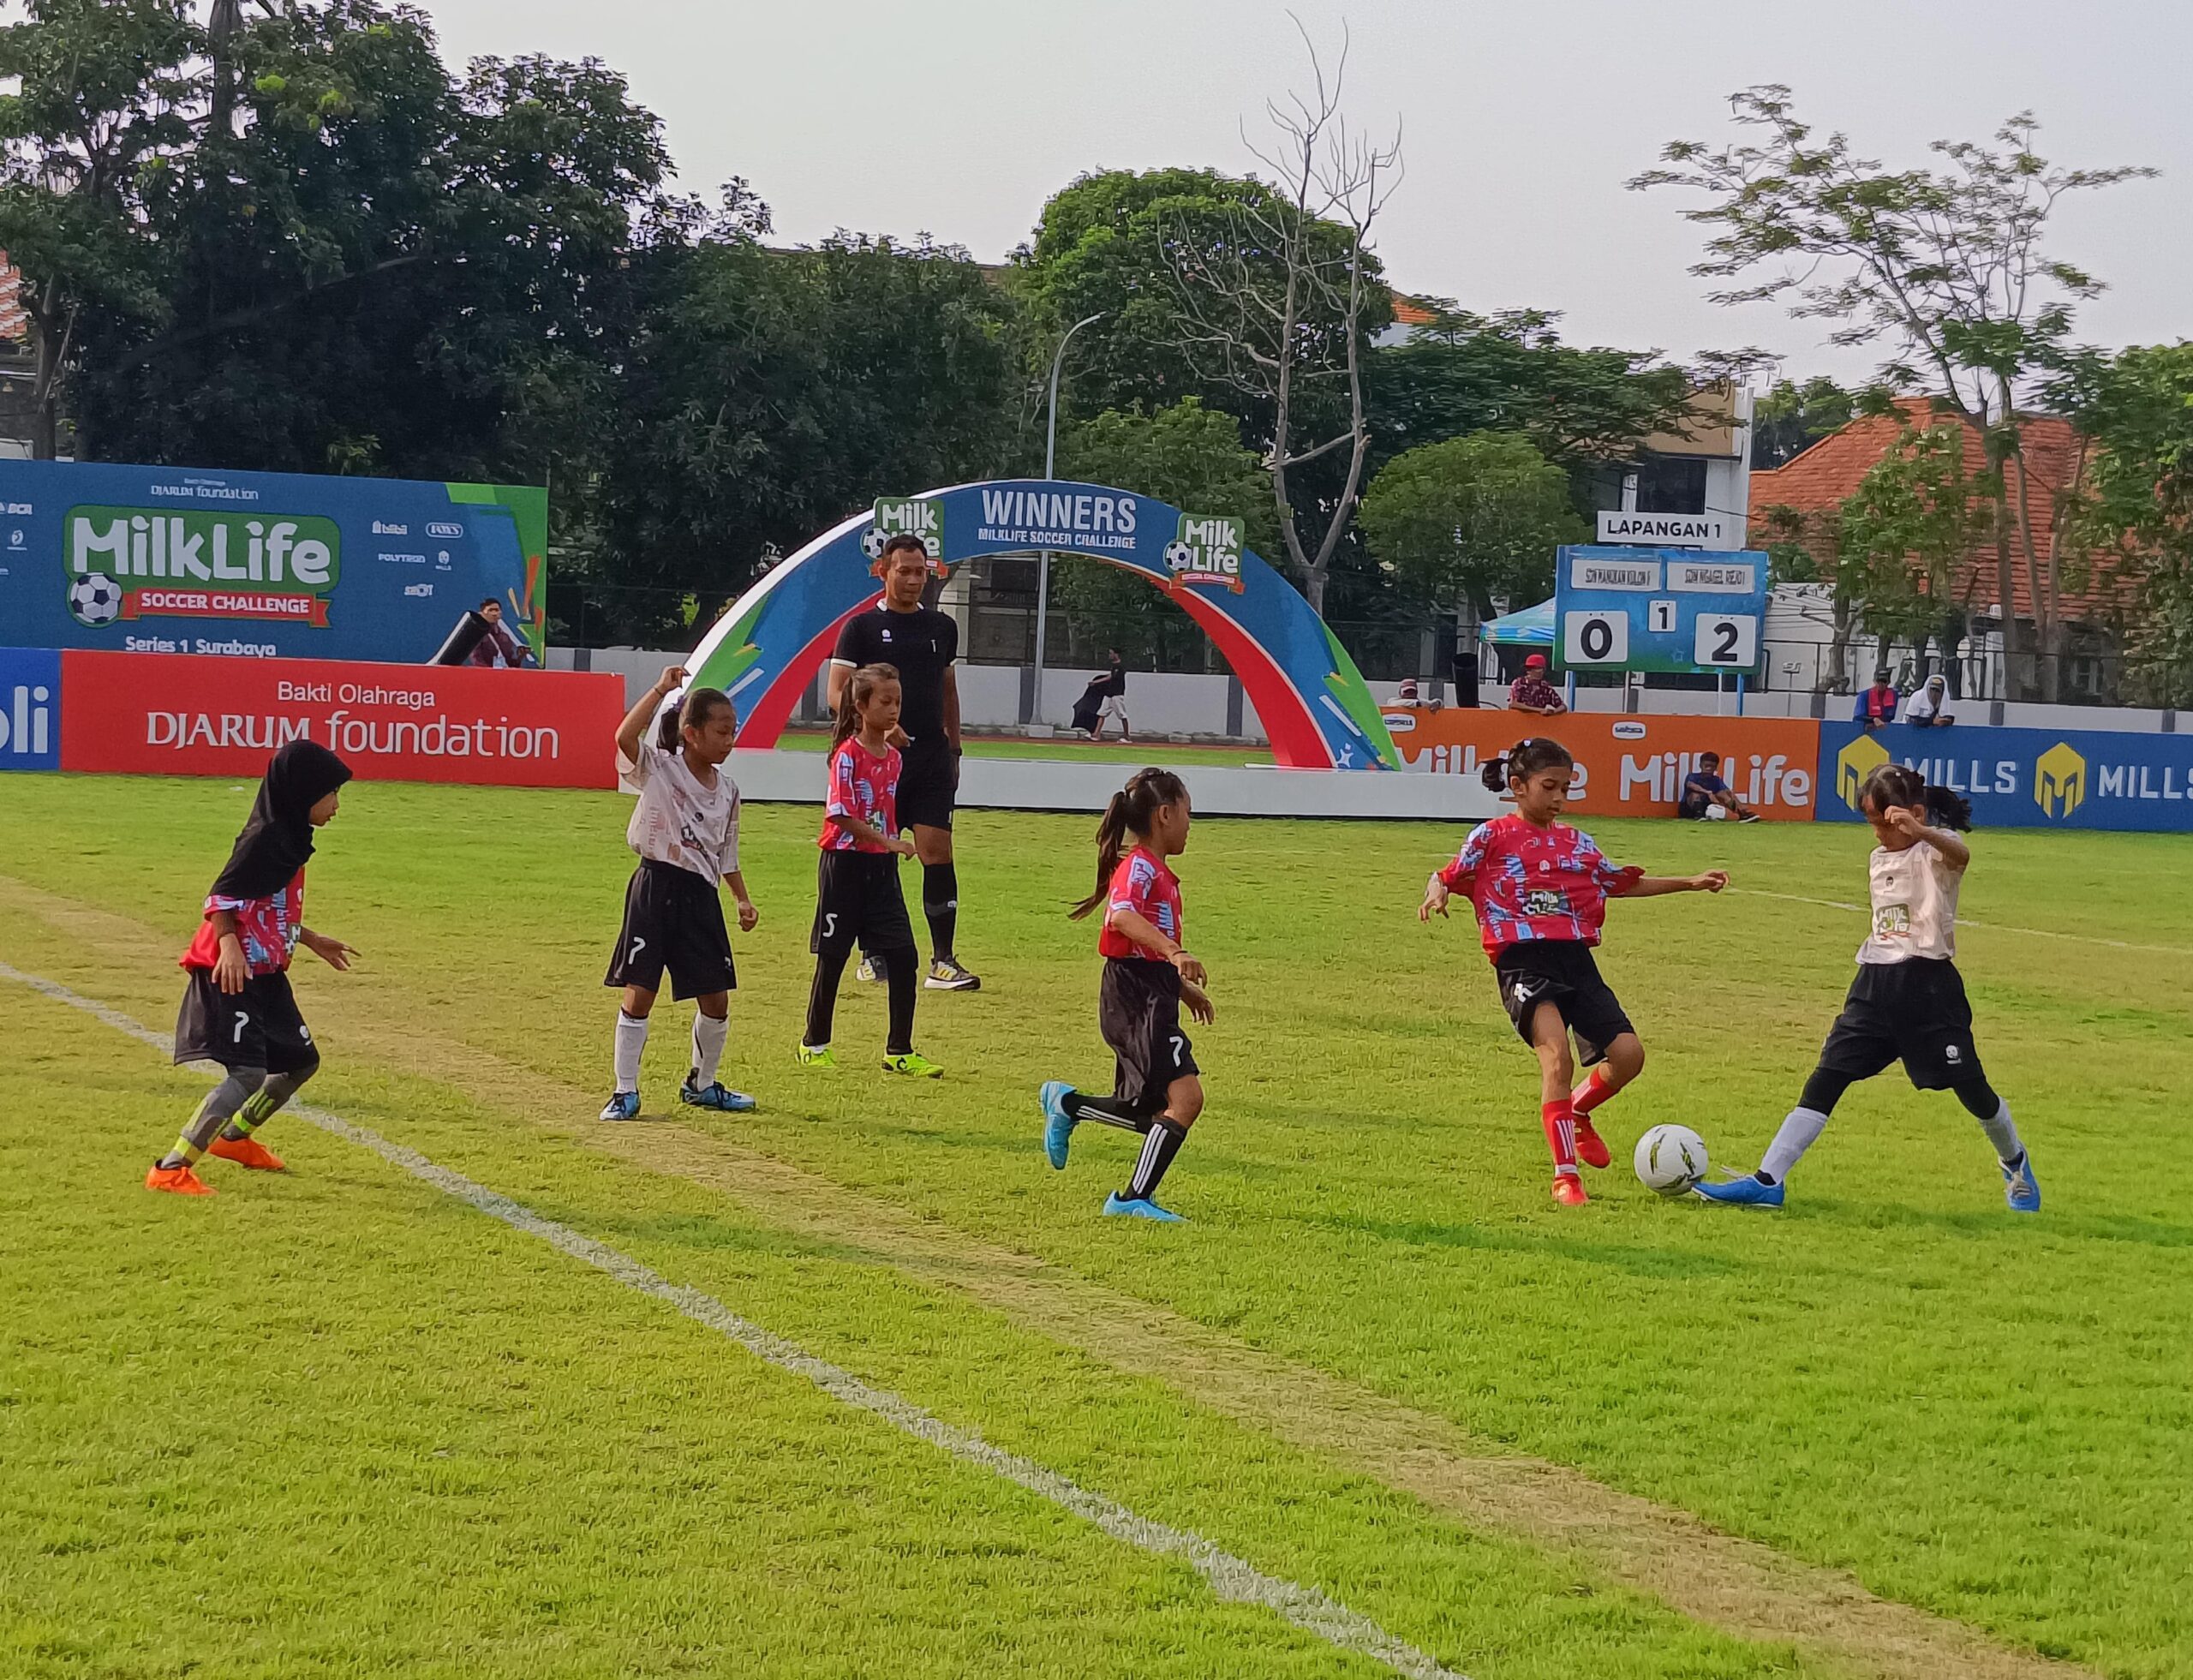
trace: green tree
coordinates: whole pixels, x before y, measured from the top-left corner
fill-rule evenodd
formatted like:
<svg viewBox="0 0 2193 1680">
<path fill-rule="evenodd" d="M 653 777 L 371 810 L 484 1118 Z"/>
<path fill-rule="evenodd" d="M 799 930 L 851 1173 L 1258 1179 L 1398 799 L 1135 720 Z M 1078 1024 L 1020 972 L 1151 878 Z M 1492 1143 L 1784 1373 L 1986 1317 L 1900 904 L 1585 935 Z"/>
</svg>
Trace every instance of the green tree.
<svg viewBox="0 0 2193 1680">
<path fill-rule="evenodd" d="M 1957 597 L 1958 573 L 1993 524 L 1982 487 L 1964 467 L 1965 427 L 1951 423 L 1903 428 L 1894 444 L 1867 473 L 1837 511 L 1840 526 L 1835 583 L 1865 629 L 1885 640 L 1907 640 L 1923 649 L 1929 639 L 1938 639 L 1946 658 L 1963 633 L 1965 604 Z"/>
<path fill-rule="evenodd" d="M 1754 471 L 1779 468 L 1810 445 L 1849 424 L 1857 413 L 1857 396 L 1824 374 L 1799 384 L 1786 378 L 1777 380 L 1754 404 L 1750 466 Z"/>
<path fill-rule="evenodd" d="M 1407 591 L 1443 612 L 1454 612 L 1465 646 L 1473 643 L 1480 614 L 1496 595 L 1533 601 L 1551 587 L 1555 549 L 1561 544 L 1587 540 L 1588 529 L 1573 505 L 1567 474 L 1521 433 L 1489 431 L 1415 447 L 1395 457 L 1378 471 L 1359 513 L 1372 555 Z"/>
<path fill-rule="evenodd" d="M 1664 166 L 1633 178 L 1633 189 L 1675 185 L 1706 192 L 1712 201 L 1685 218 L 1717 229 L 1694 274 L 1733 278 L 1764 270 L 1764 277 L 1714 296 L 1722 303 L 1787 299 L 1792 314 L 1839 321 L 1831 341 L 1848 346 L 1887 340 L 1897 347 L 1878 376 L 1891 389 L 1918 386 L 1981 428 L 1987 442 L 2005 654 L 2014 683 L 2034 688 L 2014 611 L 2014 552 L 2022 560 L 2041 653 L 2061 653 L 2056 547 L 2035 528 L 2017 405 L 2022 392 L 2066 356 L 2074 304 L 2103 290 L 2093 275 L 2042 250 L 2047 222 L 2062 196 L 2155 173 L 2147 168 L 2062 169 L 2035 152 L 2038 124 L 2029 112 L 2011 117 L 1997 133 L 1998 148 L 1963 140 L 1933 143 L 1947 168 L 1890 170 L 1857 153 L 1840 132 L 1819 138 L 1797 117 L 1787 87 L 1766 84 L 1731 97 L 1736 123 L 1758 138 L 1715 150 L 1699 141 L 1674 140 L 1662 150 Z M 2042 679 L 2052 694 L 2062 661 L 2045 658 Z"/>
</svg>

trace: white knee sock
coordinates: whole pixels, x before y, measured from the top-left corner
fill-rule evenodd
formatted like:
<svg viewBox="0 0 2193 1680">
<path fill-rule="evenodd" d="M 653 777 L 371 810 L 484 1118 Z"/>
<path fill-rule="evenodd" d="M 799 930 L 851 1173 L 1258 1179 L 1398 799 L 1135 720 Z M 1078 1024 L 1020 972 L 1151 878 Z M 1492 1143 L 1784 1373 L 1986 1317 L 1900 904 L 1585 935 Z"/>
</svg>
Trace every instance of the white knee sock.
<svg viewBox="0 0 2193 1680">
<path fill-rule="evenodd" d="M 718 1069 L 728 1034 L 728 1019 L 713 1019 L 696 1011 L 692 1031 L 692 1055 L 693 1083 L 696 1088 L 703 1090 L 716 1081 Z"/>
<path fill-rule="evenodd" d="M 1830 1116 L 1818 1110 L 1801 1106 L 1790 1110 L 1763 1157 L 1759 1169 L 1760 1177 L 1770 1182 L 1780 1182 L 1810 1146 L 1818 1139 Z"/>
<path fill-rule="evenodd" d="M 1979 1123 L 1997 1152 L 1999 1159 L 2006 1166 L 2017 1163 L 2024 1153 L 2024 1149 L 2013 1121 L 2008 1102 L 2000 1102 L 1996 1113 L 1991 1117 L 1980 1119 Z"/>
<path fill-rule="evenodd" d="M 614 1037 L 614 1064 L 615 1090 L 618 1092 L 637 1091 L 642 1052 L 650 1026 L 647 1018 L 633 1018 L 620 1009 L 616 1025 Z"/>
</svg>

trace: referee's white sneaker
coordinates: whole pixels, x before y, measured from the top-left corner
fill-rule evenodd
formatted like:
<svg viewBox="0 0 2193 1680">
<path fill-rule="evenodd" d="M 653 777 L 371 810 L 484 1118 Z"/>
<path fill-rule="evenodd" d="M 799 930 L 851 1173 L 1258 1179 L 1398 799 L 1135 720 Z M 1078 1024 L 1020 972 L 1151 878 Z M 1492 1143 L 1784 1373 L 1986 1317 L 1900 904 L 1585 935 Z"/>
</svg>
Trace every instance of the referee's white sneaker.
<svg viewBox="0 0 2193 1680">
<path fill-rule="evenodd" d="M 955 991 L 979 989 L 981 983 L 978 978 L 961 966 L 955 958 L 936 958 L 930 964 L 924 983 L 926 989 Z"/>
</svg>

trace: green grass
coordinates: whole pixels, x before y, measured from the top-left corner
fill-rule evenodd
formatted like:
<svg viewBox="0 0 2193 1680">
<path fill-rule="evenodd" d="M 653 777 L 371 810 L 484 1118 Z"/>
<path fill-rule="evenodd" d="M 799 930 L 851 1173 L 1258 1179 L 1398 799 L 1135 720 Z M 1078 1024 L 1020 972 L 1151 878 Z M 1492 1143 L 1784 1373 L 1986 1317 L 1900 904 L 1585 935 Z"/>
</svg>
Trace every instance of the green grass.
<svg viewBox="0 0 2193 1680">
<path fill-rule="evenodd" d="M 1604 1114 L 1619 1161 L 1581 1211 L 1550 1205 L 1531 1062 L 1508 1028 L 1467 927 L 1414 925 L 1422 877 L 1459 836 L 1432 826 L 1200 822 L 1182 869 L 1194 946 L 1211 965 L 1222 1019 L 1196 1036 L 1211 1102 L 1168 1188 L 1192 1225 L 1161 1233 L 1094 1217 L 1129 1140 L 1085 1133 L 1064 1175 L 1037 1150 L 1031 1087 L 1048 1074 L 1102 1084 L 1091 930 L 1060 913 L 1091 875 L 1086 820 L 971 812 L 961 818 L 962 949 L 986 989 L 923 1001 L 918 1043 L 951 1073 L 913 1090 L 866 1068 L 882 1032 L 876 992 L 848 987 L 834 1079 L 793 1068 L 814 882 L 811 812 L 750 808 L 744 861 L 764 924 L 741 947 L 727 1079 L 758 1093 L 762 1112 L 684 1124 L 902 1210 L 939 1242 L 995 1245 L 1658 1503 L 2023 1648 L 2132 1676 L 2193 1676 L 2183 1562 L 2193 1537 L 2193 1229 L 2181 1094 L 2193 1080 L 2193 849 L 2179 837 L 1987 833 L 1965 892 L 1962 954 L 1987 1067 L 2031 1141 L 2048 1209 L 2014 1220 L 1983 1140 L 1955 1101 L 1887 1078 L 1853 1090 L 1776 1217 L 1659 1203 L 1618 1167 L 1644 1126 L 1680 1118 L 1745 1167 L 1792 1101 L 1846 982 L 1861 918 L 1796 899 L 1862 895 L 1865 836 L 1849 827 L 1596 825 L 1611 855 L 1666 871 L 1725 865 L 1743 893 L 1616 906 L 1604 964 L 1652 1053 L 1644 1082 Z M 146 1198 L 135 1181 L 200 1086 L 105 1027 L 0 985 L 2 1134 L 18 1203 L 0 1229 L 0 1670 L 38 1674 L 218 1672 L 1369 1672 L 1372 1670 L 829 1401 L 653 1304 L 293 1121 L 269 1131 L 298 1169 L 196 1205 Z M 375 786 L 354 787 L 314 867 L 309 919 L 367 953 L 347 979 L 301 960 L 299 992 L 330 1061 L 313 1097 L 636 1256 L 833 1360 L 1143 1511 L 1322 1588 L 1474 1676 L 1811 1672 L 1793 1648 L 1741 1641 L 1616 1587 L 1581 1560 L 1461 1522 L 954 1292 L 683 1177 L 585 1150 L 607 1065 L 609 999 L 599 984 L 628 863 L 618 798 Z M 230 783 L 15 777 L 0 784 L 0 875 L 135 919 L 179 950 L 245 802 Z M 0 957 L 165 1025 L 176 974 L 0 899 Z M 565 1114 L 468 1075 L 467 1052 L 522 1064 L 577 1094 Z M 664 1007 L 648 1061 L 651 1111 L 675 1087 L 686 1013 Z M 344 1030 L 374 1015 L 409 1027 L 416 1053 L 372 1053 Z"/>
<path fill-rule="evenodd" d="M 1081 735 L 1063 732 L 1051 737 L 1039 738 L 1013 735 L 966 735 L 963 742 L 967 755 L 981 757 L 1061 760 L 1144 764 L 1153 762 L 1186 768 L 1198 764 L 1232 766 L 1271 763 L 1271 753 L 1267 747 L 1196 744 L 1182 745 L 1158 739 L 1129 745 L 1109 734 L 1102 742 L 1091 742 Z M 827 751 L 832 741 L 827 731 L 793 730 L 786 732 L 776 744 L 786 750 Z"/>
</svg>

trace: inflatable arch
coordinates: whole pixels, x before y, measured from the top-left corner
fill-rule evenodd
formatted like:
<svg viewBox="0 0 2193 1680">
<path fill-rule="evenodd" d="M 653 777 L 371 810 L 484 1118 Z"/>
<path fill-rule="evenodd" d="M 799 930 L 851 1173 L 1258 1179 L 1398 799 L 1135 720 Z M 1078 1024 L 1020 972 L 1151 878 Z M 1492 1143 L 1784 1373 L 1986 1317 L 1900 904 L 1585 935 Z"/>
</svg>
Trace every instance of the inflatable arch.
<svg viewBox="0 0 2193 1680">
<path fill-rule="evenodd" d="M 1142 576 L 1168 595 L 1210 636 L 1243 685 L 1282 766 L 1297 768 L 1398 770 L 1399 756 L 1355 664 L 1300 593 L 1269 564 L 1239 544 L 1239 520 L 1186 513 L 1152 497 L 1072 481 L 1007 480 L 953 487 L 878 505 L 823 533 L 769 571 L 708 632 L 689 661 L 693 680 L 726 690 L 739 708 L 738 747 L 773 747 L 847 619 L 881 598 L 873 560 L 886 535 L 913 529 L 942 568 L 985 555 L 1044 550 L 1093 559 Z"/>
</svg>

